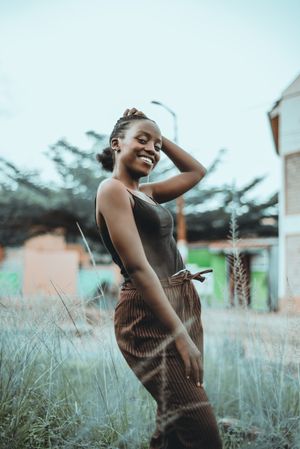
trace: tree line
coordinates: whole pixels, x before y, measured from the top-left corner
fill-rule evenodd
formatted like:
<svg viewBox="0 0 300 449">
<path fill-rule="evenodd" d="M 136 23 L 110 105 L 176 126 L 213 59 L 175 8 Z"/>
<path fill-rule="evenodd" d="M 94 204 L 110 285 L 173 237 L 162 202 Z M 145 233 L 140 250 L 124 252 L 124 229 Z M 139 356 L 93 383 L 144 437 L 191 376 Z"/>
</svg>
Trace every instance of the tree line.
<svg viewBox="0 0 300 449">
<path fill-rule="evenodd" d="M 60 227 L 64 228 L 67 241 L 71 242 L 82 241 L 82 237 L 79 231 L 78 223 L 93 252 L 101 253 L 104 249 L 96 227 L 94 204 L 97 188 L 100 182 L 111 175 L 102 169 L 94 157 L 107 145 L 108 136 L 88 130 L 87 134 L 91 143 L 89 151 L 70 144 L 66 139 L 61 139 L 47 149 L 46 155 L 53 163 L 59 176 L 59 182 L 45 182 L 37 170 L 25 170 L 5 158 L 0 158 L 0 205 L 1 209 L 0 234 L 0 246 L 18 246 L 31 236 L 51 231 Z M 185 203 L 185 213 L 188 241 L 225 239 L 228 237 L 230 220 L 233 204 L 236 211 L 240 237 L 276 236 L 278 232 L 278 194 L 274 193 L 266 200 L 253 198 L 253 191 L 263 180 L 264 176 L 258 176 L 238 189 L 230 183 L 217 186 L 210 186 L 207 181 L 212 173 L 216 171 L 221 163 L 225 150 L 221 150 L 208 169 L 206 178 L 184 195 Z M 162 158 L 155 171 L 151 175 L 151 182 L 171 176 L 179 171 L 168 158 Z M 176 202 L 172 201 L 165 204 L 174 217 L 176 238 Z"/>
</svg>

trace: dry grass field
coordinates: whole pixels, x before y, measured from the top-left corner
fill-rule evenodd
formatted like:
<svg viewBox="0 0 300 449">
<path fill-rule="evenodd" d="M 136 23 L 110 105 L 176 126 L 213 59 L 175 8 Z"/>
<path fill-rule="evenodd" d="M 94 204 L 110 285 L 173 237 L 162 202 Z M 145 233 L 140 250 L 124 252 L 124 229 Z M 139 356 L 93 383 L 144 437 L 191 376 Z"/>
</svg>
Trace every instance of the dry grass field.
<svg viewBox="0 0 300 449">
<path fill-rule="evenodd" d="M 0 306 L 1 336 L 0 363 L 0 449 L 17 449 L 76 448 L 146 449 L 149 437 L 154 428 L 155 404 L 127 367 L 116 345 L 112 323 L 113 311 L 103 311 L 80 300 L 58 297 L 53 299 L 39 298 L 2 298 Z M 300 354 L 299 341 L 300 317 L 294 314 L 260 313 L 249 310 L 225 309 L 212 309 L 202 307 L 202 318 L 205 336 L 204 371 L 204 385 L 219 421 L 225 449 L 251 448 L 272 449 L 300 449 Z"/>
</svg>

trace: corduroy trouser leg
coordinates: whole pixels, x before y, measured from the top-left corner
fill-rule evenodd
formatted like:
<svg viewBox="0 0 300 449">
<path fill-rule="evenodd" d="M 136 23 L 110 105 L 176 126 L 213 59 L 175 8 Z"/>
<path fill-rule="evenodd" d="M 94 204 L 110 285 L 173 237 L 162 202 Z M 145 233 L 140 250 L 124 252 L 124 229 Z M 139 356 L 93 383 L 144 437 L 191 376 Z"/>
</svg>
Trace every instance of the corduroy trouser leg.
<svg viewBox="0 0 300 449">
<path fill-rule="evenodd" d="M 156 429 L 151 439 L 150 449 L 222 449 L 222 444 L 215 416 L 204 388 L 197 387 L 193 378 L 187 379 L 185 375 L 184 366 L 175 345 L 166 329 L 158 320 L 131 282 L 127 282 L 121 286 L 118 302 L 116 306 L 114 319 L 116 340 L 125 359 L 130 367 L 155 400 L 157 405 Z M 201 302 L 194 285 L 191 280 L 195 279 L 203 281 L 203 272 L 192 274 L 186 269 L 170 277 L 160 281 L 168 299 L 187 329 L 192 339 L 203 355 L 203 329 L 201 319 Z"/>
</svg>

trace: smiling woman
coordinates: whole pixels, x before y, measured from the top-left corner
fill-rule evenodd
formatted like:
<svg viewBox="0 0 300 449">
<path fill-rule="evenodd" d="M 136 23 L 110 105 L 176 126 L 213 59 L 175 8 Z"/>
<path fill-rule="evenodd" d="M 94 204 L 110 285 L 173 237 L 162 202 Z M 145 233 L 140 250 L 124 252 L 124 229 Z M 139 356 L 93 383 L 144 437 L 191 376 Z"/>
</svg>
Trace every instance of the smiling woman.
<svg viewBox="0 0 300 449">
<path fill-rule="evenodd" d="M 123 117 L 118 120 L 110 137 L 111 146 L 105 149 L 102 153 L 97 155 L 98 161 L 103 164 L 103 168 L 109 171 L 113 171 L 116 159 L 115 152 L 119 153 L 120 149 L 116 143 L 116 139 L 123 138 L 124 145 L 124 149 L 122 153 L 122 160 L 126 154 L 126 148 L 128 151 L 128 146 L 135 144 L 137 148 L 136 156 L 142 160 L 153 169 L 159 160 L 160 158 L 159 152 L 161 151 L 162 140 L 159 129 L 155 123 L 155 122 L 140 115 L 132 115 L 128 121 L 128 117 Z M 152 150 L 148 151 L 151 145 Z M 145 146 L 147 146 L 147 150 L 145 150 Z M 133 122 L 138 120 L 138 122 L 134 123 Z M 129 125 L 131 125 L 129 130 Z"/>
<path fill-rule="evenodd" d="M 126 110 L 115 126 L 110 137 L 110 147 L 97 157 L 104 167 L 112 172 L 112 177 L 100 183 L 95 200 L 96 221 L 102 240 L 115 262 L 119 266 L 124 279 L 120 289 L 114 317 L 115 334 L 118 345 L 129 366 L 157 402 L 157 426 L 150 443 L 150 449 L 170 448 L 175 449 L 220 449 L 222 445 L 215 417 L 203 386 L 203 330 L 201 320 L 201 302 L 191 279 L 204 280 L 201 272 L 192 275 L 185 267 L 173 236 L 173 218 L 169 211 L 160 204 L 178 197 L 198 183 L 206 173 L 204 167 L 184 150 L 161 135 L 159 126 L 134 107 Z M 139 184 L 140 178 L 148 175 L 159 162 L 161 150 L 170 158 L 182 173 L 160 182 Z"/>
</svg>

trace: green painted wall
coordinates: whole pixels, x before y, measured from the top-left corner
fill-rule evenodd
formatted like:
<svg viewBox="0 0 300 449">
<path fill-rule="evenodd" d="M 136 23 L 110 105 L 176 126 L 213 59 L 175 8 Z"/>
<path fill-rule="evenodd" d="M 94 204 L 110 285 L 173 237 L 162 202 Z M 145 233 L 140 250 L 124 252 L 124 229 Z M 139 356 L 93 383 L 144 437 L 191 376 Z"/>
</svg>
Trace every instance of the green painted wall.
<svg viewBox="0 0 300 449">
<path fill-rule="evenodd" d="M 187 263 L 196 264 L 199 266 L 204 267 L 210 267 L 211 261 L 211 254 L 208 249 L 205 248 L 201 249 L 193 249 L 189 250 L 188 254 Z"/>
<path fill-rule="evenodd" d="M 19 272 L 0 271 L 0 295 L 8 297 L 6 296 L 18 295 L 22 294 L 22 276 L 20 272 Z"/>
<path fill-rule="evenodd" d="M 187 263 L 195 264 L 200 267 L 213 269 L 213 296 L 212 300 L 218 304 L 222 304 L 226 295 L 226 290 L 227 286 L 226 279 L 226 262 L 225 255 L 221 254 L 216 254 L 211 252 L 205 248 L 200 248 L 198 249 L 190 249 L 188 255 Z"/>
<path fill-rule="evenodd" d="M 251 272 L 250 283 L 251 281 L 251 308 L 258 310 L 268 310 L 268 272 Z"/>
<path fill-rule="evenodd" d="M 227 283 L 226 280 L 226 260 L 224 254 L 211 254 L 211 268 L 213 269 L 214 287 L 214 297 L 218 304 L 223 303 L 226 296 Z"/>
<path fill-rule="evenodd" d="M 224 254 L 210 252 L 207 248 L 200 248 L 196 249 L 190 249 L 188 256 L 187 263 L 194 264 L 203 268 L 208 267 L 213 269 L 213 295 L 210 294 L 209 303 L 213 303 L 221 305 L 228 301 L 229 293 L 226 276 L 226 258 Z M 251 291 L 251 308 L 258 310 L 268 310 L 268 274 L 267 269 L 263 264 L 261 270 L 252 271 L 250 275 Z"/>
</svg>

